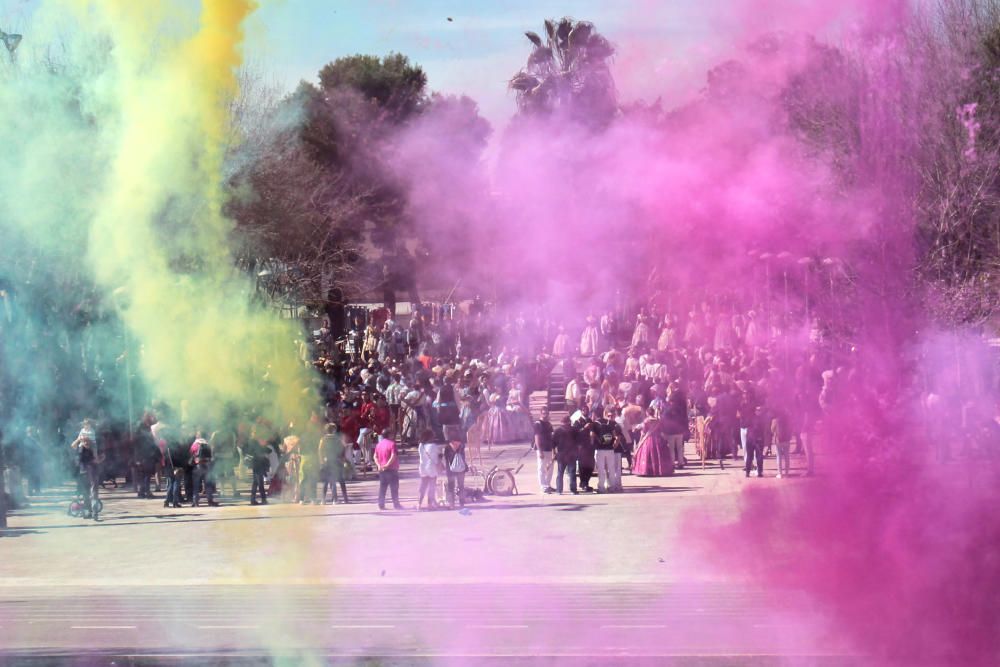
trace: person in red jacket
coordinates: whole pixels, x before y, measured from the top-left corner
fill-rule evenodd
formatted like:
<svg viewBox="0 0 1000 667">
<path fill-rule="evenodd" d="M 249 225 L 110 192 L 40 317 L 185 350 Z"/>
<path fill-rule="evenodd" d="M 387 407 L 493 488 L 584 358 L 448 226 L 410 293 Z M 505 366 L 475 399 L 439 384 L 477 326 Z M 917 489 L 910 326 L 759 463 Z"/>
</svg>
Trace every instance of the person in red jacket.
<svg viewBox="0 0 1000 667">
<path fill-rule="evenodd" d="M 363 469 L 367 472 L 373 464 L 372 454 L 374 447 L 374 435 L 381 432 L 375 428 L 375 423 L 378 419 L 377 414 L 377 406 L 369 392 L 363 392 L 359 418 L 361 428 L 356 441 L 361 450 L 363 462 Z"/>
<path fill-rule="evenodd" d="M 343 415 L 340 422 L 340 431 L 344 438 L 345 445 L 349 448 L 347 452 L 347 460 L 353 464 L 356 464 L 355 450 L 358 446 L 359 438 L 363 427 L 361 417 L 360 409 L 357 403 L 345 403 Z"/>
<path fill-rule="evenodd" d="M 378 394 L 375 400 L 374 406 L 371 410 L 370 422 L 372 430 L 379 435 L 383 435 L 389 432 L 391 423 L 391 412 L 386 399 L 382 394 Z"/>
</svg>

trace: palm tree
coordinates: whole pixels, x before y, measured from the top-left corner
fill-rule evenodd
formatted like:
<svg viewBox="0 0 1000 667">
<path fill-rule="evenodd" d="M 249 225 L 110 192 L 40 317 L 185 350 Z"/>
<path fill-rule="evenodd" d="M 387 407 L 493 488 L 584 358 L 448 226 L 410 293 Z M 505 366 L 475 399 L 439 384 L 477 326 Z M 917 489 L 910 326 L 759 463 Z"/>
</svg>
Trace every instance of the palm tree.
<svg viewBox="0 0 1000 667">
<path fill-rule="evenodd" d="M 516 91 L 518 109 L 521 114 L 530 115 L 561 113 L 585 123 L 600 126 L 605 125 L 617 112 L 616 92 L 609 62 L 615 51 L 610 42 L 596 31 L 592 23 L 564 18 L 559 21 L 545 20 L 544 25 L 547 38 L 544 42 L 537 33 L 528 30 L 525 34 L 534 46 L 526 65 L 509 81 L 509 88 Z"/>
</svg>

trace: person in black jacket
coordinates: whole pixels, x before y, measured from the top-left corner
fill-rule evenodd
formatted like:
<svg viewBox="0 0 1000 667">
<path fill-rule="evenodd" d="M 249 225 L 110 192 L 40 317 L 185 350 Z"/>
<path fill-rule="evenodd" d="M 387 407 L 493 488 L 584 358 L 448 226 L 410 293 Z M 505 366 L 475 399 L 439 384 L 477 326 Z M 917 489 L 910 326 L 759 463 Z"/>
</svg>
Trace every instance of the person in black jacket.
<svg viewBox="0 0 1000 667">
<path fill-rule="evenodd" d="M 270 469 L 270 448 L 266 443 L 256 439 L 252 439 L 249 448 L 249 455 L 251 459 L 251 467 L 253 478 L 251 489 L 251 505 L 268 504 L 265 484 L 264 480 Z M 257 498 L 258 492 L 261 499 L 259 504 Z"/>
<path fill-rule="evenodd" d="M 563 480 L 564 474 L 568 477 L 570 490 L 574 495 L 578 494 L 576 478 L 577 448 L 577 438 L 571 426 L 570 416 L 566 415 L 559 426 L 555 429 L 552 438 L 554 448 L 556 453 L 557 471 L 555 491 L 559 494 L 563 494 Z"/>
<path fill-rule="evenodd" d="M 205 492 L 209 506 L 219 506 L 214 499 L 215 489 L 213 450 L 209 442 L 205 439 L 203 431 L 198 431 L 191 449 L 191 462 L 194 468 L 193 479 L 193 494 L 192 507 L 199 507 L 201 494 L 203 487 Z"/>
<path fill-rule="evenodd" d="M 150 490 L 151 479 L 154 474 L 161 455 L 148 425 L 141 422 L 132 439 L 135 486 L 138 498 L 155 498 Z"/>
<path fill-rule="evenodd" d="M 594 424 L 589 417 L 589 411 L 585 406 L 580 409 L 580 416 L 573 424 L 574 437 L 576 444 L 580 486 L 580 491 L 590 492 L 594 490 L 589 484 L 595 469 Z"/>
<path fill-rule="evenodd" d="M 167 495 L 164 502 L 164 507 L 181 508 L 181 481 L 184 476 L 186 464 L 188 463 L 188 448 L 184 443 L 175 429 L 169 426 L 164 426 L 160 431 L 161 438 L 166 441 L 165 454 L 165 463 L 164 470 L 167 477 Z"/>
</svg>

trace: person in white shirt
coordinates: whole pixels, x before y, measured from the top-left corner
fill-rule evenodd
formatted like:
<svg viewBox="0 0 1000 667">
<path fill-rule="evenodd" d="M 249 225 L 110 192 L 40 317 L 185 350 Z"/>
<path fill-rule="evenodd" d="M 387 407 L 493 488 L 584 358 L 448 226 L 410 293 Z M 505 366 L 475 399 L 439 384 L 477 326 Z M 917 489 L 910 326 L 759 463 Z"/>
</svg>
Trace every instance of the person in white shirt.
<svg viewBox="0 0 1000 667">
<path fill-rule="evenodd" d="M 418 498 L 418 510 L 431 510 L 439 508 L 435 496 L 436 482 L 441 466 L 441 460 L 443 453 L 442 445 L 433 442 L 434 434 L 432 430 L 426 429 L 421 432 L 420 443 L 418 447 L 419 461 L 420 484 Z M 427 502 L 424 506 L 425 497 Z"/>
</svg>

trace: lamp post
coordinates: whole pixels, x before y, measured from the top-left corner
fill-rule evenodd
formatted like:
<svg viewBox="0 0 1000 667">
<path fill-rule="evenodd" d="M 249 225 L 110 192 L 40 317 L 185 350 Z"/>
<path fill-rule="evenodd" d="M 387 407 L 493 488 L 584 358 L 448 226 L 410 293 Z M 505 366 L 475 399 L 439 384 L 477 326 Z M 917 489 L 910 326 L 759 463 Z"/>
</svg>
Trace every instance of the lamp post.
<svg viewBox="0 0 1000 667">
<path fill-rule="evenodd" d="M 805 256 L 797 260 L 798 265 L 803 268 L 805 309 L 805 316 L 807 327 L 811 329 L 811 320 L 810 301 L 809 284 L 810 272 L 814 261 L 811 257 Z"/>
<path fill-rule="evenodd" d="M 6 492 L 4 478 L 5 477 L 6 465 L 4 454 L 3 432 L 0 428 L 0 529 L 7 529 L 7 511 Z"/>
<path fill-rule="evenodd" d="M 124 345 L 124 356 L 126 375 L 126 383 L 127 405 L 130 441 L 134 439 L 134 431 L 135 427 L 131 361 L 131 342 L 128 329 L 124 316 L 124 310 L 128 307 L 126 290 L 124 286 L 116 289 L 113 293 L 114 302 L 121 322 Z"/>
<path fill-rule="evenodd" d="M 783 282 L 783 303 L 782 314 L 780 323 L 783 353 L 786 373 L 790 367 L 790 352 L 789 347 L 790 343 L 788 332 L 790 315 L 789 310 L 789 297 L 788 274 L 789 261 L 791 257 L 791 253 L 787 251 L 777 253 L 776 258 L 780 264 Z"/>
<path fill-rule="evenodd" d="M 789 301 L 788 278 L 788 262 L 792 254 L 787 251 L 782 251 L 776 257 L 781 266 L 783 281 L 783 319 L 782 326 L 786 328 L 789 315 Z"/>
<path fill-rule="evenodd" d="M 768 252 L 763 252 L 759 255 L 759 259 L 764 263 L 765 271 L 765 306 L 766 312 L 765 319 L 767 331 L 767 339 L 770 340 L 772 333 L 771 309 L 770 262 L 773 257 L 772 253 Z"/>
<path fill-rule="evenodd" d="M 750 295 L 752 307 L 756 308 L 758 303 L 758 282 L 757 265 L 756 263 L 759 259 L 760 251 L 753 249 L 747 252 L 747 256 L 751 261 L 753 275 L 750 283 L 751 287 L 750 288 L 751 292 Z"/>
</svg>

